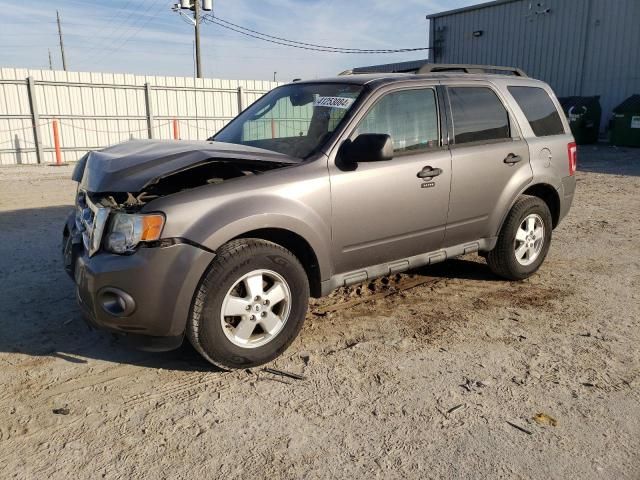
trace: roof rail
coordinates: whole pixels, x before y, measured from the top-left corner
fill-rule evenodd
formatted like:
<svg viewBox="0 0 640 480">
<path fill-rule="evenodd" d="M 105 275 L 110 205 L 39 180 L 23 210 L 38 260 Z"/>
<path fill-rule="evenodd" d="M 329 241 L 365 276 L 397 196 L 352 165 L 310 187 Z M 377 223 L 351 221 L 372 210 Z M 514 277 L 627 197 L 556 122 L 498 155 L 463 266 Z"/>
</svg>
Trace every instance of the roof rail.
<svg viewBox="0 0 640 480">
<path fill-rule="evenodd" d="M 419 74 L 442 72 L 453 72 L 476 73 L 509 73 L 516 76 L 523 77 L 527 77 L 527 74 L 521 69 L 514 67 L 497 66 L 487 65 L 455 64 L 425 64 L 416 72 Z"/>
</svg>

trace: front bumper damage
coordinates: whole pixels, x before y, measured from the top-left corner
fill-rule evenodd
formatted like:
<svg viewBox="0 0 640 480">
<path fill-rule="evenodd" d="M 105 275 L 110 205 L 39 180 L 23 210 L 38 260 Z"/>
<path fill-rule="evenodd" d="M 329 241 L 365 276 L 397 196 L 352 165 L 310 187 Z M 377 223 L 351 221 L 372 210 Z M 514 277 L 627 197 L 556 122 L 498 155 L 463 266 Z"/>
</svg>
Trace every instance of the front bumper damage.
<svg viewBox="0 0 640 480">
<path fill-rule="evenodd" d="M 213 252 L 189 243 L 177 241 L 166 246 L 140 247 L 131 255 L 119 255 L 101 251 L 95 252 L 90 256 L 76 224 L 76 215 L 73 211 L 66 222 L 63 240 L 63 254 L 65 268 L 75 282 L 78 302 L 88 323 L 93 327 L 127 335 L 132 342 L 142 349 L 158 351 L 177 348 L 182 342 L 194 293 L 206 269 L 215 256 Z"/>
</svg>

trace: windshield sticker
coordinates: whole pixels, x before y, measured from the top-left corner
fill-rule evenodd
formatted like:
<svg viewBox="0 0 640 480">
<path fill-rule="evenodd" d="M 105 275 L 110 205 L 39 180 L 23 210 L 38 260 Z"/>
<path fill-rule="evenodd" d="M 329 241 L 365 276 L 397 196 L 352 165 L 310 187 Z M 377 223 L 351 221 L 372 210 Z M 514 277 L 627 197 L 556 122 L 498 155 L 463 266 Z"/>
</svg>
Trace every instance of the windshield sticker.
<svg viewBox="0 0 640 480">
<path fill-rule="evenodd" d="M 333 108 L 348 109 L 351 105 L 355 99 L 343 97 L 325 97 L 321 96 L 316 98 L 314 102 L 314 107 L 328 107 Z"/>
</svg>

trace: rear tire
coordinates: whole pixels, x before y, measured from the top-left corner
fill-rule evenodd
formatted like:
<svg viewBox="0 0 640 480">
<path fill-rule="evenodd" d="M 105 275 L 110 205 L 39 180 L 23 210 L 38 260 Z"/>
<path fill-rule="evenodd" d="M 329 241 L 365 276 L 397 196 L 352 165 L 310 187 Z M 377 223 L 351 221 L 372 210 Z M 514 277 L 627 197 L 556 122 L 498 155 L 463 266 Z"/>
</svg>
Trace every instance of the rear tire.
<svg viewBox="0 0 640 480">
<path fill-rule="evenodd" d="M 545 202 L 539 198 L 523 194 L 515 203 L 507 216 L 500 233 L 495 247 L 486 257 L 490 269 L 497 275 L 510 280 L 521 280 L 527 278 L 537 271 L 546 257 L 550 246 L 553 225 L 550 211 Z"/>
<path fill-rule="evenodd" d="M 253 367 L 269 362 L 284 352 L 295 338 L 302 327 L 308 306 L 309 286 L 307 275 L 299 260 L 288 250 L 274 243 L 258 239 L 238 239 L 230 242 L 221 247 L 197 290 L 187 328 L 187 335 L 191 343 L 206 360 L 219 367 L 232 369 Z"/>
</svg>

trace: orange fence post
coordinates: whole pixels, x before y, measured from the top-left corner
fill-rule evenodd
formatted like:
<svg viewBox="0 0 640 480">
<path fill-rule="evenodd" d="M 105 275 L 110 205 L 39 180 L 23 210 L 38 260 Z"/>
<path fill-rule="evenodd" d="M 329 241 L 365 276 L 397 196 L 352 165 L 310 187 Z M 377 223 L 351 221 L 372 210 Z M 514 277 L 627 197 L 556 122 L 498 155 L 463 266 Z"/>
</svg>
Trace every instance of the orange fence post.
<svg viewBox="0 0 640 480">
<path fill-rule="evenodd" d="M 52 123 L 53 133 L 55 152 L 56 157 L 56 161 L 55 166 L 62 166 L 62 160 L 59 133 L 58 120 L 53 118 Z"/>
<path fill-rule="evenodd" d="M 177 119 L 173 119 L 173 134 L 174 140 L 179 140 L 180 135 L 179 134 L 179 126 L 178 121 Z"/>
</svg>

